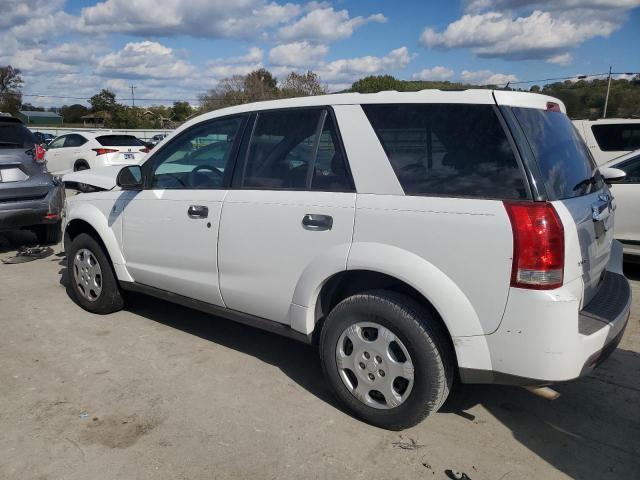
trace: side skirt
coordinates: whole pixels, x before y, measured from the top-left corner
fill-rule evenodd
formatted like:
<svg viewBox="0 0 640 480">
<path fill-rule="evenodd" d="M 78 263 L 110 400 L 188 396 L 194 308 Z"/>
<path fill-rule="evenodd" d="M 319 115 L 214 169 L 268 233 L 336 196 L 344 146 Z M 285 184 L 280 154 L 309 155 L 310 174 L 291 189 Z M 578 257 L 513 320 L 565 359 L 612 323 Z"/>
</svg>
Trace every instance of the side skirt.
<svg viewBox="0 0 640 480">
<path fill-rule="evenodd" d="M 308 344 L 312 344 L 312 336 L 301 333 L 284 324 L 252 315 L 222 307 L 197 300 L 160 289 L 135 282 L 122 282 L 121 280 L 120 285 L 124 290 L 145 294 L 190 308 L 214 315 L 280 335 Z"/>
</svg>

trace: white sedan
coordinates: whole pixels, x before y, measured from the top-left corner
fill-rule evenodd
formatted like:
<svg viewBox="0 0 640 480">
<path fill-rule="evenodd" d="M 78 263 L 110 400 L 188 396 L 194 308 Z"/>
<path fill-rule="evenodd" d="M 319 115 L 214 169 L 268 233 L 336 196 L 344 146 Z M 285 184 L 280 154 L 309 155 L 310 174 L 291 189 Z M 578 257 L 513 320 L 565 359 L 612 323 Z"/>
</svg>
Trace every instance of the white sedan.
<svg viewBox="0 0 640 480">
<path fill-rule="evenodd" d="M 75 132 L 57 137 L 47 147 L 45 158 L 49 172 L 56 174 L 62 174 L 77 171 L 115 165 L 139 164 L 149 150 L 143 142 L 134 136 L 121 134 L 94 132 Z"/>
<path fill-rule="evenodd" d="M 640 260 L 640 150 L 636 150 L 612 160 L 602 166 L 623 170 L 626 174 L 624 179 L 611 185 L 611 189 L 617 205 L 615 224 L 615 238 L 622 242 L 625 254 L 633 255 L 633 259 Z"/>
</svg>

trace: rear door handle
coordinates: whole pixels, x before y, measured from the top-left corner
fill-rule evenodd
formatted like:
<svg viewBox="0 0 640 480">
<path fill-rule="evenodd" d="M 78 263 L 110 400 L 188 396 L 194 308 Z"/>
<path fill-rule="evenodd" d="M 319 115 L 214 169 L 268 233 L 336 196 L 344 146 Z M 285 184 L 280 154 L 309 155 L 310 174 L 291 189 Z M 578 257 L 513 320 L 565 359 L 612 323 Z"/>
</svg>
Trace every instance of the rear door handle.
<svg viewBox="0 0 640 480">
<path fill-rule="evenodd" d="M 195 219 L 202 218 L 207 218 L 208 216 L 208 208 L 207 206 L 199 205 L 191 205 L 188 209 L 188 216 Z"/>
<path fill-rule="evenodd" d="M 302 220 L 302 225 L 306 230 L 315 231 L 322 231 L 331 230 L 333 222 L 333 217 L 326 215 L 310 214 L 306 214 Z"/>
</svg>

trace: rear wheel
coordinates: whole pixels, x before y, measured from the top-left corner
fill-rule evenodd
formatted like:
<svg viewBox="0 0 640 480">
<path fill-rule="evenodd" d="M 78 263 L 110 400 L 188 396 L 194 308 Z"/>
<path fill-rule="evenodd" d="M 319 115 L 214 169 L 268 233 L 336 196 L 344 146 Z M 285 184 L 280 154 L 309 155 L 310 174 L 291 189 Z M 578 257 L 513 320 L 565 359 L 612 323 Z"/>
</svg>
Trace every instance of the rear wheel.
<svg viewBox="0 0 640 480">
<path fill-rule="evenodd" d="M 101 246 L 94 238 L 89 235 L 82 233 L 73 240 L 67 254 L 68 288 L 69 294 L 76 303 L 86 310 L 93 313 L 106 314 L 120 310 L 124 305 L 124 300 L 111 264 Z"/>
<path fill-rule="evenodd" d="M 352 296 L 339 303 L 328 316 L 321 334 L 320 351 L 324 373 L 337 398 L 360 418 L 371 424 L 387 429 L 400 430 L 417 424 L 433 412 L 437 411 L 447 398 L 453 380 L 454 362 L 445 332 L 431 313 L 409 297 L 388 291 L 375 291 Z"/>
<path fill-rule="evenodd" d="M 45 245 L 51 245 L 59 243 L 62 235 L 60 222 L 57 222 L 53 224 L 40 225 L 36 226 L 33 230 L 36 236 L 38 244 Z"/>
<path fill-rule="evenodd" d="M 84 160 L 77 160 L 74 165 L 74 171 L 80 171 L 89 169 L 90 167 L 86 161 Z"/>
</svg>

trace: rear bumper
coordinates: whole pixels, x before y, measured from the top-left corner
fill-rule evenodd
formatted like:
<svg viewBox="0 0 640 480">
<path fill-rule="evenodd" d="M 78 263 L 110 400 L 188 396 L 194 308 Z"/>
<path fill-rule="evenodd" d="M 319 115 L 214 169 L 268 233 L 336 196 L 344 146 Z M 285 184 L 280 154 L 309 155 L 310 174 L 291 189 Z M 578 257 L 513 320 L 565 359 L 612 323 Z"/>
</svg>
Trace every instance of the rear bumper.
<svg viewBox="0 0 640 480">
<path fill-rule="evenodd" d="M 52 182 L 51 187 L 46 195 L 41 198 L 0 202 L 0 230 L 9 230 L 36 225 L 56 223 L 61 220 L 62 212 L 64 201 L 64 189 L 61 183 L 56 180 Z"/>
<path fill-rule="evenodd" d="M 583 281 L 579 279 L 553 291 L 530 291 L 519 289 L 511 289 L 504 317 L 499 329 L 494 333 L 485 337 L 490 351 L 492 370 L 460 369 L 461 380 L 466 383 L 495 383 L 517 385 L 540 385 L 574 379 L 587 374 L 608 358 L 620 342 L 630 315 L 631 291 L 628 281 L 622 273 L 622 247 L 618 242 L 614 242 L 610 261 L 604 278 L 595 297 L 580 310 L 580 299 Z"/>
</svg>

